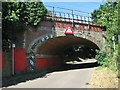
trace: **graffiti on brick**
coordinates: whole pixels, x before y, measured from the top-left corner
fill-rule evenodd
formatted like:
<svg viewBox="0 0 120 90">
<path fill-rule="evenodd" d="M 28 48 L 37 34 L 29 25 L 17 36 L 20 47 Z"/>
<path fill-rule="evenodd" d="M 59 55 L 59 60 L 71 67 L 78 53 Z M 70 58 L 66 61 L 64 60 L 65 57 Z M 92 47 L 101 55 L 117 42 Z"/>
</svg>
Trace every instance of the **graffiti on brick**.
<svg viewBox="0 0 120 90">
<path fill-rule="evenodd" d="M 28 58 L 29 68 L 32 72 L 33 71 L 36 69 L 35 65 L 36 67 L 35 62 L 36 64 L 35 59 L 35 54 L 34 50 L 37 46 L 38 45 L 39 45 L 43 42 L 54 37 L 52 34 L 46 34 L 48 35 L 43 35 L 33 41 L 34 42 L 30 45 L 31 47 L 28 54 Z"/>
<path fill-rule="evenodd" d="M 45 41 L 46 40 L 50 39 L 54 37 L 52 34 L 47 34 L 49 35 L 45 35 L 41 36 L 34 41 L 31 45 L 32 46 L 31 49 L 34 50 L 38 44 L 39 44 Z"/>
</svg>

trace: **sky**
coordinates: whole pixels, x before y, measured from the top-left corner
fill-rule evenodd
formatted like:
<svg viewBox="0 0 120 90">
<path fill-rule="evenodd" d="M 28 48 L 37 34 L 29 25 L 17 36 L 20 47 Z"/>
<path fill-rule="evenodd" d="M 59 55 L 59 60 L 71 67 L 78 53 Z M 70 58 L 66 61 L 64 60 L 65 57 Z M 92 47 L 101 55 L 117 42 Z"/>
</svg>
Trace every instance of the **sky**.
<svg viewBox="0 0 120 90">
<path fill-rule="evenodd" d="M 94 11 L 94 10 L 99 8 L 101 4 L 105 4 L 105 2 L 101 1 L 97 2 L 99 1 L 96 2 L 95 1 L 93 2 L 79 2 L 81 1 L 77 2 L 69 2 L 71 1 L 67 2 L 55 2 L 57 1 L 53 2 L 54 1 L 50 2 L 46 2 L 45 0 L 42 0 L 43 4 L 46 5 L 57 7 L 59 7 L 71 9 L 81 11 L 90 13 Z M 64 12 L 69 12 L 69 10 L 63 11 L 65 10 L 60 10 Z M 46 8 L 51 9 L 53 8 L 48 8 L 48 7 Z M 79 12 L 74 12 L 77 13 Z M 58 1 L 59 1 L 60 0 L 58 0 Z M 74 1 L 75 0 L 73 0 L 73 1 Z M 89 1 L 90 0 L 88 0 L 88 1 Z"/>
</svg>

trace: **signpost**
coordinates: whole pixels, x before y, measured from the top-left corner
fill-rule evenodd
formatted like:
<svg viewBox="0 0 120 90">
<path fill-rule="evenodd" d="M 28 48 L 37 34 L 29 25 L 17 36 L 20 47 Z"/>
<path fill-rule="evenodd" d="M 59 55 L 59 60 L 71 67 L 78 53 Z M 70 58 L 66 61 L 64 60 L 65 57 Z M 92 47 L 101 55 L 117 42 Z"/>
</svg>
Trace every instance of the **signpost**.
<svg viewBox="0 0 120 90">
<path fill-rule="evenodd" d="M 14 52 L 15 44 L 12 44 L 12 75 L 14 75 Z"/>
<path fill-rule="evenodd" d="M 120 44 L 120 35 L 118 35 L 118 41 Z"/>
<path fill-rule="evenodd" d="M 73 35 L 74 33 L 72 29 L 72 26 L 68 25 L 66 28 L 65 32 L 63 32 L 67 35 Z"/>
<path fill-rule="evenodd" d="M 114 56 L 113 54 L 114 58 L 115 68 L 117 66 L 116 59 L 116 54 L 115 50 L 116 52 L 115 41 L 115 36 L 112 37 L 114 49 Z"/>
<path fill-rule="evenodd" d="M 118 35 L 118 69 L 120 72 L 120 32 Z M 120 77 L 120 73 L 119 72 L 118 77 Z"/>
</svg>

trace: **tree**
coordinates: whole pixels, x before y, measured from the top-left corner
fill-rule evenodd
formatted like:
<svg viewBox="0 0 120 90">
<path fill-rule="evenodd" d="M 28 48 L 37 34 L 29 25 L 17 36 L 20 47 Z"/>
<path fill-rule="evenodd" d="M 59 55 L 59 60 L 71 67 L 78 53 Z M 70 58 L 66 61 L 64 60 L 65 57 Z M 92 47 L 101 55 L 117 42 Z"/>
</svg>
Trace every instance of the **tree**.
<svg viewBox="0 0 120 90">
<path fill-rule="evenodd" d="M 118 57 L 118 52 L 117 54 L 118 48 L 118 39 L 117 41 L 118 37 L 117 39 L 118 35 L 118 30 L 119 32 L 118 27 L 119 26 L 118 23 L 119 25 L 118 20 L 118 14 L 119 16 L 118 11 L 118 6 L 119 6 L 117 2 L 107 2 L 106 4 L 102 5 L 101 5 L 99 9 L 93 11 L 95 12 L 92 13 L 92 17 L 95 23 L 96 22 L 103 24 L 101 25 L 106 27 L 106 44 L 103 46 L 106 46 L 104 50 L 104 51 L 101 52 L 100 50 L 100 54 L 102 53 L 104 54 L 105 52 L 106 56 L 100 60 L 100 63 L 104 64 L 106 66 L 110 67 L 115 66 L 114 64 Z M 113 46 L 114 46 L 113 43 L 112 37 L 115 36 L 116 50 L 114 51 Z M 113 57 L 114 54 L 115 56 L 115 53 L 114 52 L 116 52 L 116 58 Z M 102 57 L 101 54 L 100 56 Z"/>
<path fill-rule="evenodd" d="M 35 26 L 43 20 L 43 16 L 47 13 L 47 10 L 42 3 L 43 2 L 3 2 L 2 4 L 3 8 L 2 13 L 3 11 L 3 20 L 11 21 L 15 22 L 13 21 L 21 22 L 27 25 L 30 25 Z"/>
<path fill-rule="evenodd" d="M 114 35 L 116 38 L 117 39 L 118 31 L 117 27 L 118 28 L 117 24 L 118 22 L 117 23 L 118 19 L 117 17 L 118 13 L 118 9 L 117 11 L 118 4 L 115 2 L 109 2 L 104 5 L 101 5 L 99 9 L 98 10 L 94 10 L 92 14 L 91 13 L 92 17 L 92 20 L 93 18 L 94 22 L 101 23 L 101 25 L 106 27 L 107 31 L 106 32 L 106 36 L 107 40 L 109 43 L 110 45 L 112 42 L 112 36 Z"/>
<path fill-rule="evenodd" d="M 118 30 L 120 36 L 120 2 L 119 0 L 118 7 Z M 118 65 L 118 69 L 120 73 L 120 43 L 118 45 L 118 62 L 119 64 Z M 118 75 L 119 79 L 120 78 L 120 74 L 119 72 Z"/>
<path fill-rule="evenodd" d="M 30 26 L 28 25 L 36 27 L 43 19 L 44 21 L 44 17 L 47 12 L 47 10 L 43 4 L 42 2 L 2 2 L 2 21 L 3 25 L 2 30 L 3 28 L 2 32 L 3 36 L 2 42 L 3 40 L 3 46 L 6 46 L 4 47 L 6 48 L 2 47 L 4 48 L 2 49 L 6 49 L 7 46 L 8 49 L 8 45 L 14 42 L 15 40 L 16 42 L 16 36 L 14 36 L 18 34 L 16 33 L 22 33 L 26 30 L 26 26 Z"/>
</svg>

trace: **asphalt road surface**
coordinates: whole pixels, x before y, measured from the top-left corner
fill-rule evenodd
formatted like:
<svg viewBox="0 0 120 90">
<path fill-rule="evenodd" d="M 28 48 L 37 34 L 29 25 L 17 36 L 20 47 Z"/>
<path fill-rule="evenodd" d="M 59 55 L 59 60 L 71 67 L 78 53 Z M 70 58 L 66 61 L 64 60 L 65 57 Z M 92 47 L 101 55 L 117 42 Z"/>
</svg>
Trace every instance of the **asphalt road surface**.
<svg viewBox="0 0 120 90">
<path fill-rule="evenodd" d="M 94 62 L 82 63 L 79 62 L 79 63 L 74 64 L 70 65 L 72 64 L 65 65 L 67 66 L 61 68 L 60 70 L 50 73 L 46 74 L 46 76 L 39 78 L 37 78 L 33 80 L 31 80 L 17 84 L 18 85 L 13 85 L 6 88 L 90 88 L 90 83 L 89 85 L 90 81 L 92 72 L 94 68 Z"/>
</svg>

